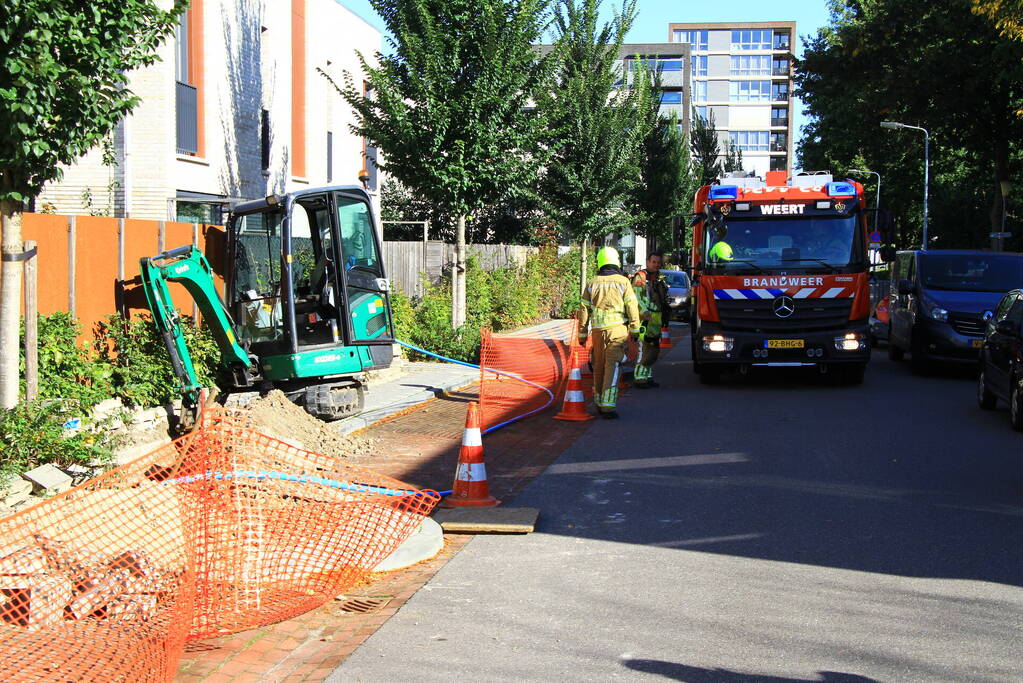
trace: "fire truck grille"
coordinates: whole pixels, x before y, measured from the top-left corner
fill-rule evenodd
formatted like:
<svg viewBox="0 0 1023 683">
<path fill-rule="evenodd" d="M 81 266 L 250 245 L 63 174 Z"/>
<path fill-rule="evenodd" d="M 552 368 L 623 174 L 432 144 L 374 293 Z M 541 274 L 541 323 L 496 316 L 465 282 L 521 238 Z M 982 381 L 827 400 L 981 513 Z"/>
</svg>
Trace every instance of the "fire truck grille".
<svg viewBox="0 0 1023 683">
<path fill-rule="evenodd" d="M 831 299 L 814 299 L 795 299 L 794 312 L 788 318 L 781 318 L 774 314 L 774 301 L 769 299 L 753 300 L 716 300 L 720 322 L 723 328 L 738 331 L 780 331 L 821 330 L 844 327 L 848 322 L 852 303 L 851 298 Z"/>
<path fill-rule="evenodd" d="M 954 330 L 960 334 L 971 336 L 980 337 L 984 336 L 986 325 L 979 314 L 961 313 L 955 312 L 950 315 L 950 323 Z"/>
</svg>

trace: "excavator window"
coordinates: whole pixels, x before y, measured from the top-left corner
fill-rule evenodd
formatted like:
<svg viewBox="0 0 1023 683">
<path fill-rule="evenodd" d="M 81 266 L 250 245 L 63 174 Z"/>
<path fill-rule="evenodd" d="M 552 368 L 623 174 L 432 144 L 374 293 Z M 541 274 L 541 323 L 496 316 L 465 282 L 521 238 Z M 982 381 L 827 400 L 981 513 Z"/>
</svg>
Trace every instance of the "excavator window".
<svg viewBox="0 0 1023 683">
<path fill-rule="evenodd" d="M 291 226 L 295 315 L 299 346 L 315 346 L 339 343 L 341 339 L 339 300 L 337 276 L 337 257 L 331 225 L 331 215 L 326 195 L 315 195 L 299 199 L 293 209 Z"/>
<path fill-rule="evenodd" d="M 378 250 L 378 245 L 369 207 L 363 200 L 340 194 L 336 198 L 341 241 L 341 256 L 345 270 L 347 308 L 350 313 L 352 341 L 376 341 L 390 339 L 393 335 L 389 314 L 386 287 L 382 286 L 383 269 Z"/>
<path fill-rule="evenodd" d="M 234 251 L 234 301 L 232 306 L 240 338 L 254 344 L 279 341 L 284 335 L 284 328 L 280 296 L 280 256 L 282 215 L 279 211 L 246 215 L 239 218 Z"/>
</svg>

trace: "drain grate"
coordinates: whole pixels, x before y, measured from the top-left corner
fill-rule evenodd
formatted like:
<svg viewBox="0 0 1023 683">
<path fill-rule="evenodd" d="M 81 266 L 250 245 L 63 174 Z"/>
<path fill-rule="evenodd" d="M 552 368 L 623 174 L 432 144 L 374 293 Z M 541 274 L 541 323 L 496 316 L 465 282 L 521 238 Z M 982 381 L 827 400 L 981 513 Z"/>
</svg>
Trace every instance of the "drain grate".
<svg viewBox="0 0 1023 683">
<path fill-rule="evenodd" d="M 342 613 L 353 614 L 371 614 L 384 607 L 391 597 L 374 598 L 358 597 L 350 597 L 339 602 L 339 608 Z"/>
</svg>

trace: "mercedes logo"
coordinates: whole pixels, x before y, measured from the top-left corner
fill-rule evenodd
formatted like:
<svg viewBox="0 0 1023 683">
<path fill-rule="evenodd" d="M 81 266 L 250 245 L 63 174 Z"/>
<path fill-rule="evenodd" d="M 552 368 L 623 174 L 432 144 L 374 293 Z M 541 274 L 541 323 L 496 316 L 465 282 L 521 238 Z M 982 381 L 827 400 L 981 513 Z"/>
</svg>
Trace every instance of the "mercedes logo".
<svg viewBox="0 0 1023 683">
<path fill-rule="evenodd" d="M 780 318 L 786 318 L 791 316 L 794 312 L 794 300 L 788 296 L 778 296 L 773 303 L 773 311 L 776 316 Z"/>
<path fill-rule="evenodd" d="M 990 320 L 994 316 L 993 311 L 988 310 L 983 312 L 982 319 L 986 322 Z"/>
</svg>

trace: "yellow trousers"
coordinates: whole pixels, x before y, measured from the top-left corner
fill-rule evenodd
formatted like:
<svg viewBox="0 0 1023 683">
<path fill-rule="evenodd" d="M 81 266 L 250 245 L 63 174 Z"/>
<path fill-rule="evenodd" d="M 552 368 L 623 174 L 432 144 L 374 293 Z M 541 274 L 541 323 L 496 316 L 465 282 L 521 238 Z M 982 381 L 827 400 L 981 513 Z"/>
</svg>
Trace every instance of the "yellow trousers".
<svg viewBox="0 0 1023 683">
<path fill-rule="evenodd" d="M 628 334 L 626 326 L 619 325 L 592 331 L 593 357 L 592 363 L 594 387 L 594 401 L 598 409 L 603 412 L 614 410 L 617 400 L 620 375 L 620 364 L 626 354 Z"/>
</svg>

